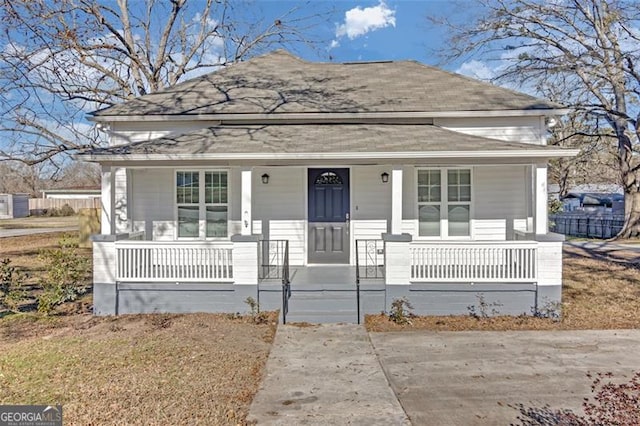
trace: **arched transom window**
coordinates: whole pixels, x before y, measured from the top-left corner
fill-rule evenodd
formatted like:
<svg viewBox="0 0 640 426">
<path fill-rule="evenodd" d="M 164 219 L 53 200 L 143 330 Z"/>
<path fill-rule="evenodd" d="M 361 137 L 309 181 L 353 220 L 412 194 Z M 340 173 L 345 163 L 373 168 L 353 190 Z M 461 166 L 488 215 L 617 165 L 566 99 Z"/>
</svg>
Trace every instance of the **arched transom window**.
<svg viewBox="0 0 640 426">
<path fill-rule="evenodd" d="M 340 185 L 344 183 L 341 177 L 335 173 L 330 171 L 328 171 L 320 174 L 316 179 L 314 184 L 319 185 Z"/>
</svg>

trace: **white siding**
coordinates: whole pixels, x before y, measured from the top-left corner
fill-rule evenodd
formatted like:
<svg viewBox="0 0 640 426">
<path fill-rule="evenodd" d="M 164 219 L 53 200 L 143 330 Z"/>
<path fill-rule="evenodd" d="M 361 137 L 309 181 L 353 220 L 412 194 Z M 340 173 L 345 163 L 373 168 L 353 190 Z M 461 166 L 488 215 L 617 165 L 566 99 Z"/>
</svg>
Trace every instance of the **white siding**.
<svg viewBox="0 0 640 426">
<path fill-rule="evenodd" d="M 356 166 L 351 169 L 351 233 L 351 241 L 352 253 L 355 254 L 355 239 L 380 239 L 382 233 L 388 232 L 388 224 L 391 218 L 391 182 L 383 183 L 380 174 L 385 173 L 391 174 L 391 168 L 387 166 Z"/>
<path fill-rule="evenodd" d="M 403 220 L 402 225 L 402 233 L 407 233 L 413 235 L 414 237 L 418 235 L 418 220 L 416 219 L 412 219 L 408 220 Z"/>
<path fill-rule="evenodd" d="M 382 219 L 386 220 L 391 218 L 391 182 L 383 183 L 381 179 L 381 174 L 385 172 L 391 175 L 391 168 L 386 166 L 356 166 L 351 169 L 351 191 L 352 207 L 351 216 L 352 220 L 363 220 Z"/>
<path fill-rule="evenodd" d="M 557 285 L 562 285 L 562 242 L 538 242 L 538 285 L 542 286 Z"/>
<path fill-rule="evenodd" d="M 207 127 L 217 124 L 216 122 L 198 121 L 182 121 L 178 122 L 170 121 L 164 122 L 154 122 L 150 123 L 144 122 L 116 122 L 112 123 L 110 131 L 110 145 L 118 145 L 154 139 L 170 135 L 177 135 Z"/>
<path fill-rule="evenodd" d="M 289 240 L 289 260 L 291 265 L 302 265 L 306 264 L 306 234 L 307 220 L 268 220 L 269 234 L 269 238 L 273 240 Z"/>
<path fill-rule="evenodd" d="M 496 240 L 513 239 L 513 233 L 514 225 L 519 224 L 523 219 L 526 223 L 526 210 L 524 166 L 487 166 L 487 167 L 474 167 L 473 182 L 474 216 L 473 229 L 473 235 L 476 240 Z"/>
<path fill-rule="evenodd" d="M 543 120 L 539 117 L 502 117 L 500 118 L 442 118 L 434 119 L 434 124 L 458 132 L 495 139 L 534 144 L 546 144 L 546 131 Z"/>
<path fill-rule="evenodd" d="M 356 247 L 354 241 L 357 239 L 381 239 L 381 234 L 388 232 L 388 220 L 358 220 L 356 221 L 352 221 L 351 226 L 351 231 L 353 236 L 352 243 L 352 247 Z"/>
<path fill-rule="evenodd" d="M 271 168 L 253 168 L 253 191 L 252 201 L 253 205 L 253 218 L 265 220 L 275 219 L 302 220 L 306 219 L 306 169 L 301 167 L 275 167 Z M 269 175 L 269 183 L 264 185 L 261 181 L 261 176 L 265 173 Z"/>
<path fill-rule="evenodd" d="M 241 231 L 240 223 L 241 215 L 241 169 L 237 168 L 233 168 L 229 170 L 228 179 L 229 203 L 228 220 L 233 221 L 237 221 L 237 229 L 230 225 L 229 235 L 239 234 Z M 253 214 L 255 215 L 255 210 Z"/>
<path fill-rule="evenodd" d="M 417 220 L 417 206 L 416 173 L 416 168 L 408 166 L 403 168 L 403 228 L 405 227 L 404 220 Z M 417 230 L 417 223 L 416 228 Z"/>
<path fill-rule="evenodd" d="M 258 227 L 264 238 L 273 240 L 284 239 L 289 240 L 290 264 L 295 265 L 306 264 L 306 168 L 298 167 L 274 167 L 270 168 L 253 168 L 252 196 L 254 224 L 260 224 L 255 226 L 254 233 L 258 232 Z M 269 184 L 263 184 L 261 177 L 265 173 L 269 175 Z"/>
<path fill-rule="evenodd" d="M 145 231 L 148 239 L 159 240 L 173 240 L 175 235 L 174 231 L 175 227 L 175 203 L 173 197 L 174 173 L 173 169 L 133 169 L 132 174 L 133 187 L 132 192 L 134 199 L 132 215 L 135 231 Z"/>
</svg>

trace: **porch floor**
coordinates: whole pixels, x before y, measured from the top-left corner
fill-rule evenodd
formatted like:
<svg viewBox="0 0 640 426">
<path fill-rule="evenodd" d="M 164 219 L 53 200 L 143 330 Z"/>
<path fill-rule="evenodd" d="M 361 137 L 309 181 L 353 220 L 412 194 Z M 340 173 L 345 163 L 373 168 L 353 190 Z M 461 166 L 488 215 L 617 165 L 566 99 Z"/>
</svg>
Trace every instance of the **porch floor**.
<svg viewBox="0 0 640 426">
<path fill-rule="evenodd" d="M 350 265 L 309 265 L 305 266 L 290 266 L 290 280 L 292 289 L 298 289 L 302 290 L 334 288 L 355 289 L 357 276 L 356 271 L 356 266 Z M 379 271 L 378 278 L 371 278 L 360 276 L 361 284 L 383 284 L 383 277 Z M 260 280 L 261 283 L 281 283 L 281 278 L 267 278 Z"/>
</svg>

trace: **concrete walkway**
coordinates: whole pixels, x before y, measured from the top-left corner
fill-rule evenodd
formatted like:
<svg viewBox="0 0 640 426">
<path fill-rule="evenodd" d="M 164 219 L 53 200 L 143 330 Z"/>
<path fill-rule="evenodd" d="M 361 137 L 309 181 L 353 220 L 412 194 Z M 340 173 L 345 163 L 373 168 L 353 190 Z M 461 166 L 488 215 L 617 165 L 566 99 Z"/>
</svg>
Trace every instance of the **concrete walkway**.
<svg viewBox="0 0 640 426">
<path fill-rule="evenodd" d="M 302 327 L 280 324 L 266 367 L 266 376 L 250 408 L 248 419 L 262 425 L 397 425 L 409 424 L 407 417 L 389 385 L 366 332 L 363 326 L 350 324 L 325 324 L 316 326 Z"/>
</svg>

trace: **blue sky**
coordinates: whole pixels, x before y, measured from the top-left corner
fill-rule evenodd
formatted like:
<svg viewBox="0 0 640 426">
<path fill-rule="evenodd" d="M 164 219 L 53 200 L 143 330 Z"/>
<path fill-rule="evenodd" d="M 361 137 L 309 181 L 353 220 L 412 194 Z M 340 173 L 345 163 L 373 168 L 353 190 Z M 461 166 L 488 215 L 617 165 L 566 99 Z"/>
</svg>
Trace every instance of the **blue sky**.
<svg viewBox="0 0 640 426">
<path fill-rule="evenodd" d="M 238 15 L 240 32 L 244 23 L 250 27 L 254 18 L 262 18 L 266 24 L 279 19 L 285 20 L 287 12 L 298 7 L 296 16 L 301 17 L 332 11 L 325 23 L 313 27 L 312 38 L 324 40 L 314 48 L 297 45 L 294 53 L 309 61 L 324 61 L 331 60 L 337 62 L 411 59 L 478 78 L 490 78 L 492 74 L 486 63 L 467 58 L 467 62 L 460 61 L 444 64 L 437 55 L 437 51 L 446 47 L 446 29 L 431 23 L 428 18 L 442 16 L 458 21 L 469 20 L 477 6 L 470 0 L 458 0 L 458 6 L 450 1 L 431 0 L 254 0 L 246 9 L 241 1 L 231 3 L 234 7 L 233 13 Z M 47 111 L 42 111 L 43 126 L 65 136 L 69 134 L 63 125 L 89 130 L 92 126 L 82 118 L 64 123 L 56 123 L 48 119 Z M 193 13 L 199 10 L 205 0 L 190 0 Z M 128 0 L 131 9 L 144 8 L 142 0 Z M 60 103 L 52 103 L 46 107 L 54 111 L 63 111 L 64 106 Z M 98 108 L 90 102 L 80 108 L 88 112 Z M 163 7 L 169 7 L 168 1 L 162 0 L 156 13 L 161 13 Z M 116 9 L 115 0 L 99 0 Z M 34 110 L 39 111 L 43 109 L 35 103 Z M 79 66 L 77 73 L 82 75 L 83 69 Z M 208 72 L 205 68 L 197 72 Z M 61 113 L 61 119 L 68 117 Z M 194 76 L 187 74 L 184 79 Z M 22 135 L 28 140 L 30 135 Z M 0 148 L 5 142 L 0 140 Z M 48 95 L 42 92 L 41 98 Z"/>
<path fill-rule="evenodd" d="M 267 16 L 274 18 L 296 6 L 304 5 L 304 12 L 311 13 L 315 4 L 319 8 L 332 8 L 336 11 L 333 15 L 334 21 L 317 30 L 331 42 L 325 47 L 332 60 L 339 62 L 350 61 L 392 60 L 412 59 L 432 65 L 437 65 L 456 72 L 460 67 L 461 61 L 444 64 L 436 54 L 437 50 L 446 46 L 446 31 L 441 27 L 435 26 L 428 21 L 428 16 L 445 16 L 456 19 L 468 19 L 472 12 L 473 2 L 467 2 L 463 11 L 450 1 L 432 0 L 384 0 L 340 0 L 336 1 L 320 0 L 309 5 L 299 1 L 262 0 L 261 5 Z M 318 54 L 309 48 L 300 52 L 306 60 L 319 60 Z"/>
</svg>

